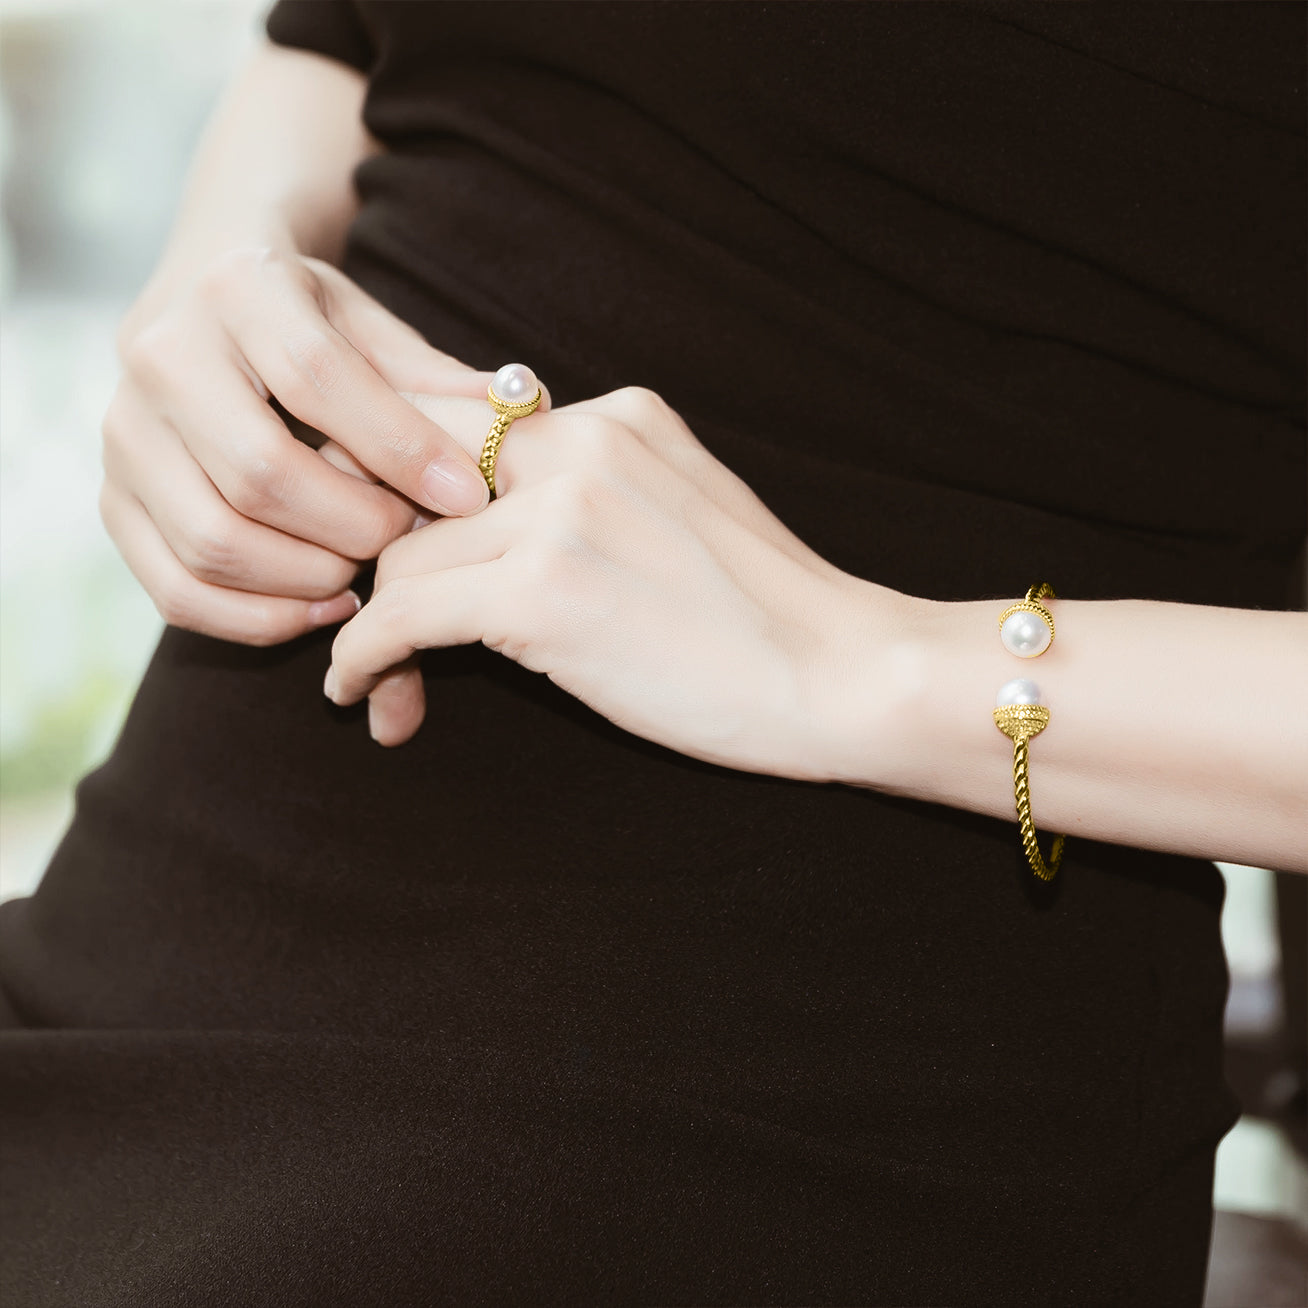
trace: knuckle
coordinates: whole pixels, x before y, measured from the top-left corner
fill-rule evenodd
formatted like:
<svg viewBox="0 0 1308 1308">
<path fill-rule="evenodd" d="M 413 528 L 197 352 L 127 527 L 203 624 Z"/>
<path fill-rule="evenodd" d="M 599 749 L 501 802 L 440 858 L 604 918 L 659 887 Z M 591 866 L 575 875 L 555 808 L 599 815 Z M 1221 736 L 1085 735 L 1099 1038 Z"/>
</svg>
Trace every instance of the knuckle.
<svg viewBox="0 0 1308 1308">
<path fill-rule="evenodd" d="M 631 434 L 630 428 L 623 422 L 607 414 L 587 412 L 574 415 L 569 420 L 568 439 L 574 456 L 585 469 L 593 470 L 617 459 L 625 441 Z"/>
<path fill-rule="evenodd" d="M 207 300 L 220 300 L 225 294 L 232 281 L 244 274 L 247 251 L 243 249 L 231 249 L 222 253 L 208 262 L 197 275 L 193 288 L 195 295 Z"/>
<path fill-rule="evenodd" d="M 305 388 L 317 395 L 331 395 L 339 386 L 345 371 L 345 361 L 338 343 L 331 339 L 327 333 L 317 329 L 308 329 L 288 338 L 284 343 L 286 357 L 292 376 L 301 388 Z"/>
<path fill-rule="evenodd" d="M 375 606 L 374 617 L 387 627 L 394 627 L 404 622 L 412 610 L 413 600 L 413 578 L 406 576 L 397 576 L 389 579 L 374 592 L 369 604 Z"/>
<path fill-rule="evenodd" d="M 613 393 L 622 412 L 637 415 L 653 412 L 666 412 L 669 408 L 668 404 L 658 392 L 641 385 L 629 385 L 618 389 Z"/>
<path fill-rule="evenodd" d="M 162 620 L 170 626 L 210 635 L 252 646 L 267 646 L 282 642 L 295 632 L 287 630 L 285 622 L 269 604 L 253 601 L 246 605 L 237 625 L 229 621 L 214 621 L 206 612 L 202 593 L 194 585 L 181 581 L 162 583 L 150 595 Z"/>
<path fill-rule="evenodd" d="M 122 353 L 122 362 L 128 375 L 147 383 L 162 378 L 170 377 L 178 367 L 182 337 L 172 317 L 166 316 L 154 321 L 137 333 L 126 345 Z"/>
<path fill-rule="evenodd" d="M 400 498 L 387 489 L 351 479 L 345 488 L 345 497 L 341 510 L 334 516 L 339 526 L 330 547 L 350 560 L 384 560 L 388 547 L 405 538 L 410 529 L 415 511 Z"/>
<path fill-rule="evenodd" d="M 253 276 L 284 261 L 283 254 L 271 246 L 241 245 L 224 251 L 209 262 L 196 279 L 194 290 L 204 298 L 221 303 L 234 287 L 244 285 Z"/>
<path fill-rule="evenodd" d="M 280 463 L 267 452 L 256 451 L 239 460 L 235 477 L 227 494 L 228 503 L 244 516 L 261 519 L 272 509 L 284 502 L 286 489 L 286 475 Z"/>
<path fill-rule="evenodd" d="M 216 583 L 226 582 L 242 577 L 245 571 L 236 533 L 231 524 L 216 515 L 192 523 L 185 545 L 188 553 L 184 561 L 192 574 L 201 580 Z"/>
<path fill-rule="evenodd" d="M 246 287 L 254 265 L 254 251 L 246 246 L 225 251 L 207 264 L 197 276 L 192 289 L 194 297 L 221 314 L 225 307 Z"/>
<path fill-rule="evenodd" d="M 592 460 L 580 467 L 558 474 L 543 486 L 544 508 L 551 526 L 552 539 L 575 539 L 589 534 L 606 515 L 613 497 L 612 484 L 597 461 Z"/>
<path fill-rule="evenodd" d="M 153 603 L 162 620 L 168 625 L 184 629 L 192 630 L 196 629 L 197 612 L 192 599 L 188 594 L 185 587 L 177 582 L 166 581 L 156 584 L 150 592 Z"/>
<path fill-rule="evenodd" d="M 286 621 L 275 612 L 269 605 L 256 603 L 250 608 L 243 632 L 244 643 L 260 647 L 270 646 L 281 642 L 293 634 L 287 627 Z"/>
<path fill-rule="evenodd" d="M 353 582 L 358 572 L 358 565 L 352 560 L 335 556 L 335 561 L 328 567 L 322 580 L 316 588 L 315 598 L 327 599 L 339 593 Z"/>
<path fill-rule="evenodd" d="M 391 464 L 412 468 L 417 474 L 431 460 L 432 452 L 421 434 L 415 431 L 414 425 L 401 418 L 379 420 L 369 433 L 369 443 L 374 452 Z"/>
<path fill-rule="evenodd" d="M 613 412 L 620 416 L 630 439 L 638 443 L 698 443 L 679 413 L 661 394 L 645 386 L 634 385 L 619 389 L 607 397 L 614 404 Z"/>
<path fill-rule="evenodd" d="M 353 549 L 357 551 L 352 557 L 363 559 L 383 559 L 388 546 L 398 539 L 402 539 L 402 529 L 396 527 L 389 514 L 382 510 L 362 509 L 351 524 L 352 530 Z"/>
</svg>

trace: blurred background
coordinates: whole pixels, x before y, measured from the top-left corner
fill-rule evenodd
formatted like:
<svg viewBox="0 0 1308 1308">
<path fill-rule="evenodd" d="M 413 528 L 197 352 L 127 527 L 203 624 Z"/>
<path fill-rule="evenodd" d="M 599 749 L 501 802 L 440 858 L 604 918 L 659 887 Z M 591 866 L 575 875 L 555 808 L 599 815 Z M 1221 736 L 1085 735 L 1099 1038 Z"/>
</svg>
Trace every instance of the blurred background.
<svg viewBox="0 0 1308 1308">
<path fill-rule="evenodd" d="M 0 895 L 27 893 L 38 877 L 71 813 L 71 782 L 106 754 L 162 627 L 153 606 L 114 550 L 98 518 L 99 426 L 119 375 L 112 338 L 118 321 L 148 276 L 166 235 L 190 153 L 225 79 L 260 33 L 261 0 L 0 0 L 0 595 Z"/>
<path fill-rule="evenodd" d="M 151 603 L 118 557 L 98 519 L 100 422 L 117 380 L 113 332 L 161 249 L 192 149 L 225 80 L 260 34 L 264 0 L 0 0 L 0 519 L 0 898 L 30 893 L 71 816 L 73 784 L 108 753 L 162 627 Z M 1223 867 L 1229 890 L 1223 926 L 1233 979 L 1227 1018 L 1228 1075 L 1247 1113 L 1219 1150 L 1216 1200 L 1229 1219 L 1219 1222 L 1208 1299 L 1211 1308 L 1308 1304 L 1302 1264 L 1284 1229 L 1308 1222 L 1308 1174 L 1303 1161 L 1303 931 L 1305 878 L 1278 881 L 1261 870 Z"/>
</svg>

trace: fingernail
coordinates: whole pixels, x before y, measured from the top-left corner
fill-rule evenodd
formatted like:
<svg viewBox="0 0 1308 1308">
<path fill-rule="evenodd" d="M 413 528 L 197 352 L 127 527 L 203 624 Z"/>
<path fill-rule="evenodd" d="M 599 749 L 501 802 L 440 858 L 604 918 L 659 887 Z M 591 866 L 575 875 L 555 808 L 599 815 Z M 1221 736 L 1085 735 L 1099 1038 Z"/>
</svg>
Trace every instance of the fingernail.
<svg viewBox="0 0 1308 1308">
<path fill-rule="evenodd" d="M 334 666 L 329 666 L 324 679 L 323 688 L 324 694 L 330 699 L 334 700 L 336 692 L 336 677 Z"/>
<path fill-rule="evenodd" d="M 428 465 L 422 475 L 420 485 L 425 502 L 443 514 L 462 515 L 478 511 L 488 501 L 488 490 L 484 479 L 478 472 L 450 459 L 437 459 Z"/>
<path fill-rule="evenodd" d="M 416 530 L 435 521 L 436 517 L 430 514 L 423 512 L 419 512 L 415 516 L 411 525 L 410 531 Z"/>
<path fill-rule="evenodd" d="M 317 625 L 323 625 L 343 620 L 356 614 L 361 609 L 361 601 L 359 596 L 350 589 L 343 593 L 330 599 L 316 602 L 310 605 L 308 611 L 309 621 Z"/>
</svg>

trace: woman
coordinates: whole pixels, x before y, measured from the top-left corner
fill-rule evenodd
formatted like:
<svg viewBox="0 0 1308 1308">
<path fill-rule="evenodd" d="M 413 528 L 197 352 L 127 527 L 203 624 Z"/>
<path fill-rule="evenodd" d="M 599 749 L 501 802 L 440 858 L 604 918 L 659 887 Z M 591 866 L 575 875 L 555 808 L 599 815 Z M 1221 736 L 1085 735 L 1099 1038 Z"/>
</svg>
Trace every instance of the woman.
<svg viewBox="0 0 1308 1308">
<path fill-rule="evenodd" d="M 1298 6 L 363 5 L 280 3 L 262 49 L 216 115 L 161 265 L 121 328 L 126 376 L 106 420 L 105 524 L 170 623 L 111 758 L 79 786 L 77 816 L 36 895 L 0 916 L 11 1024 L 4 1064 L 16 1177 L 8 1276 L 28 1301 L 56 1303 L 1198 1303 L 1207 1246 L 1213 1149 L 1235 1114 L 1220 1074 L 1219 858 L 1303 868 L 1304 626 L 1291 583 L 1303 535 L 1302 11 Z M 1015 822 L 1015 745 L 995 728 L 995 691 L 1034 678 L 1050 724 L 1027 743 L 1038 852 L 1028 860 Z M 508 360 L 527 360 L 545 382 L 540 408 L 509 426 L 489 493 L 476 464 L 494 416 L 486 385 Z M 1045 651 L 1005 647 L 997 620 L 1037 578 L 1054 582 Z"/>
</svg>

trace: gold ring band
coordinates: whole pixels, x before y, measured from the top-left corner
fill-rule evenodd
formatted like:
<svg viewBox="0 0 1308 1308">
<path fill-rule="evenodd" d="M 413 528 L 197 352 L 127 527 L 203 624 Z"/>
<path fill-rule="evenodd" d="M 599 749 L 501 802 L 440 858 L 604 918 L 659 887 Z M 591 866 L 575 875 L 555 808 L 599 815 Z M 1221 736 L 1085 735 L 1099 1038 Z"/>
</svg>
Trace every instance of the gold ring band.
<svg viewBox="0 0 1308 1308">
<path fill-rule="evenodd" d="M 531 370 L 520 364 L 509 364 L 498 370 L 488 387 L 487 398 L 497 414 L 486 436 L 479 461 L 479 468 L 486 482 L 491 500 L 496 499 L 495 468 L 500 447 L 510 425 L 518 418 L 527 416 L 536 410 L 544 394 Z M 526 393 L 534 386 L 534 394 L 527 400 L 509 401 L 497 394 L 497 382 L 502 393 Z"/>
</svg>

